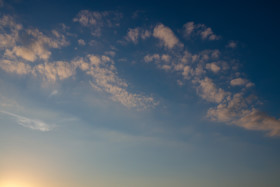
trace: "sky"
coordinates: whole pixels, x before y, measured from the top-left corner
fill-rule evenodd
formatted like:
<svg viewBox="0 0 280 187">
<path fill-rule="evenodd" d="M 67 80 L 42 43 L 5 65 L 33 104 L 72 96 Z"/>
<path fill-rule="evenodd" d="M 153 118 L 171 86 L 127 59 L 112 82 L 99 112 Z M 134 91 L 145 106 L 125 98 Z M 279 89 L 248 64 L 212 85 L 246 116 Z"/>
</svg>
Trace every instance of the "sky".
<svg viewBox="0 0 280 187">
<path fill-rule="evenodd" d="M 239 186 L 278 187 L 280 183 L 279 175 L 280 171 L 280 109 L 279 65 L 280 57 L 278 53 L 280 40 L 279 31 L 279 3 L 270 1 L 160 1 L 96 1 L 74 0 L 70 1 L 16 0 L 0 0 L 0 187 L 123 187 L 127 186 L 142 187 L 234 187 Z"/>
</svg>

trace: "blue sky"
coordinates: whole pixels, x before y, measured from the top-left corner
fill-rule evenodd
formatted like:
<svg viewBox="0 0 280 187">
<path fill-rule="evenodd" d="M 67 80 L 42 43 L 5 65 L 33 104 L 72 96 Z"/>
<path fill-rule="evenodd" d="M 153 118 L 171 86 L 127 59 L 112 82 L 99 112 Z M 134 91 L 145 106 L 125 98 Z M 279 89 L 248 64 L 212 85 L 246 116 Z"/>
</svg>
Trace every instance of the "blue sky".
<svg viewBox="0 0 280 187">
<path fill-rule="evenodd" d="M 279 64 L 278 45 L 280 41 L 277 22 L 279 19 L 278 4 L 261 1 L 256 2 L 186 1 L 143 1 L 139 2 L 119 1 L 43 1 L 39 0 L 21 1 L 0 1 L 0 149 L 0 187 L 40 187 L 51 186 L 58 187 L 95 186 L 99 187 L 136 186 L 156 187 L 160 186 L 193 187 L 216 186 L 279 186 L 279 143 L 280 127 L 279 104 Z"/>
</svg>

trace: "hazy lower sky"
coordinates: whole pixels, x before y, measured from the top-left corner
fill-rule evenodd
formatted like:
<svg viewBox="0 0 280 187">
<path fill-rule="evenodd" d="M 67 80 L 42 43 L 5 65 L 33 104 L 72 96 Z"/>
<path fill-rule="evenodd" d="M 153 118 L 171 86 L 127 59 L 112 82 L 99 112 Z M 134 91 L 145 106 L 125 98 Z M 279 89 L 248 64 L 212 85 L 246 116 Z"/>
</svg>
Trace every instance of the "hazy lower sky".
<svg viewBox="0 0 280 187">
<path fill-rule="evenodd" d="M 280 187 L 280 158 L 280 109 L 279 42 L 279 3 L 266 1 L 251 2 L 237 1 L 230 2 L 222 1 L 95 1 L 75 0 L 71 1 L 15 0 L 0 0 L 0 187 L 175 187 L 230 187 L 243 186 L 266 187 Z"/>
</svg>

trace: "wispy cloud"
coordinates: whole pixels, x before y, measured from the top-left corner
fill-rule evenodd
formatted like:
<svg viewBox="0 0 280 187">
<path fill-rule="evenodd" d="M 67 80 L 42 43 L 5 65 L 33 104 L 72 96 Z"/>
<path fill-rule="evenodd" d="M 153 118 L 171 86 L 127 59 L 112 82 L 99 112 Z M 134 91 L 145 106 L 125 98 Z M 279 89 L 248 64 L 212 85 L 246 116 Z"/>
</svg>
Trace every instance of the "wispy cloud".
<svg viewBox="0 0 280 187">
<path fill-rule="evenodd" d="M 44 132 L 52 130 L 53 126 L 54 125 L 50 125 L 42 121 L 37 119 L 33 119 L 23 116 L 9 112 L 5 111 L 0 111 L 2 113 L 10 116 L 16 119 L 17 123 L 22 126 L 27 128 Z"/>
</svg>

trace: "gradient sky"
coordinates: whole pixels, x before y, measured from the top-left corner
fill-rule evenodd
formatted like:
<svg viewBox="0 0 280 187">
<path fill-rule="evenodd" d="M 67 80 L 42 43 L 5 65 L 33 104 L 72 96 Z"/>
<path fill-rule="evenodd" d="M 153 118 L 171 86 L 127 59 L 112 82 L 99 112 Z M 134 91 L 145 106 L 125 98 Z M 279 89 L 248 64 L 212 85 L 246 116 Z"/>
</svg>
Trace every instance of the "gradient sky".
<svg viewBox="0 0 280 187">
<path fill-rule="evenodd" d="M 234 187 L 239 186 L 276 187 L 280 185 L 280 146 L 279 81 L 280 57 L 278 53 L 280 40 L 279 29 L 279 4 L 266 1 L 235 1 L 231 2 L 219 1 L 86 1 L 0 0 L 0 187 L 143 187 Z"/>
</svg>

